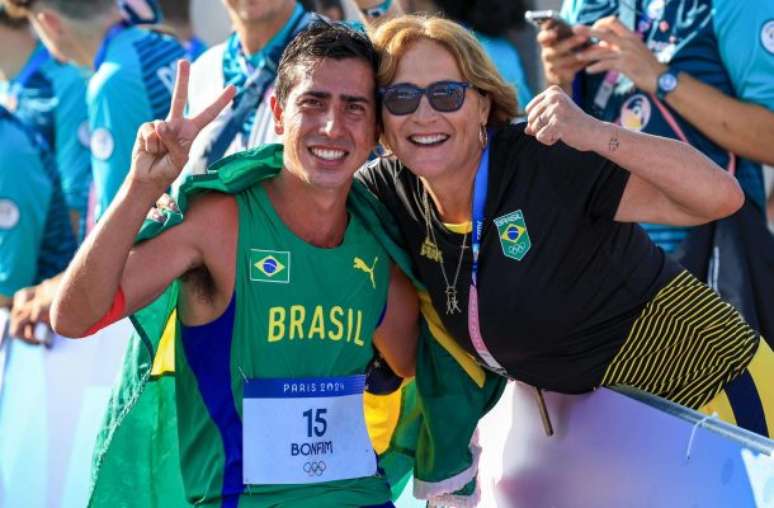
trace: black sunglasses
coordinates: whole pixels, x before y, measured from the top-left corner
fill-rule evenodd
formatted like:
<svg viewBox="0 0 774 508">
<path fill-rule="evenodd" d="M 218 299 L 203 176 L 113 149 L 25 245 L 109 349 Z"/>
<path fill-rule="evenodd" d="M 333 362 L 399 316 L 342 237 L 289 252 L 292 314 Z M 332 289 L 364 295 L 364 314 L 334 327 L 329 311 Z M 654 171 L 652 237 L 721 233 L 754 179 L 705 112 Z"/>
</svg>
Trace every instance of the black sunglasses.
<svg viewBox="0 0 774 508">
<path fill-rule="evenodd" d="M 392 115 L 406 115 L 415 112 L 419 106 L 422 96 L 426 95 L 430 105 L 438 112 L 453 112 L 459 110 L 464 102 L 466 89 L 471 86 L 468 82 L 446 81 L 441 81 L 430 84 L 425 89 L 412 84 L 404 83 L 384 87 L 379 90 L 383 104 Z"/>
</svg>

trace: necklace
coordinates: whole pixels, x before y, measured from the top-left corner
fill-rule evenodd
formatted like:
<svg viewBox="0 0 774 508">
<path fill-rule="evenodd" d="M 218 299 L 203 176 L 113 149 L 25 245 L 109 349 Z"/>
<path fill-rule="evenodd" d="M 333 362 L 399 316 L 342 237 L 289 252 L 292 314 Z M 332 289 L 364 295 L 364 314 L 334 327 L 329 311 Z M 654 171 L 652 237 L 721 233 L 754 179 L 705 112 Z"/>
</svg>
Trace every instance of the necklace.
<svg viewBox="0 0 774 508">
<path fill-rule="evenodd" d="M 449 315 L 462 312 L 459 303 L 457 291 L 457 283 L 460 272 L 468 234 L 464 233 L 456 268 L 452 282 L 450 283 L 445 269 L 443 256 L 441 255 L 434 229 L 431 223 L 431 217 L 427 189 L 423 188 L 423 200 L 424 216 L 426 227 L 426 236 L 422 249 L 426 249 L 428 245 L 433 245 L 434 249 L 437 254 L 434 258 L 439 264 L 445 284 L 446 308 L 446 314 Z"/>
</svg>

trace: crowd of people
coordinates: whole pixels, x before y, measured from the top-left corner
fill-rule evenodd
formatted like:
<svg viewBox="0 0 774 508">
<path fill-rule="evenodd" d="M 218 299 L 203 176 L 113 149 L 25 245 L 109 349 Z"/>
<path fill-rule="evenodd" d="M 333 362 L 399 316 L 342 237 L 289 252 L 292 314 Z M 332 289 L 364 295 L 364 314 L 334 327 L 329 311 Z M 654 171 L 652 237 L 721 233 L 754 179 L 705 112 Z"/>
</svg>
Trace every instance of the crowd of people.
<svg viewBox="0 0 774 508">
<path fill-rule="evenodd" d="M 42 343 L 41 324 L 67 337 L 85 337 L 130 315 L 142 338 L 154 335 L 143 323 L 143 310 L 169 297 L 154 344 L 172 356 L 182 489 L 190 502 L 227 506 L 392 506 L 396 488 L 389 452 L 399 430 L 404 451 L 427 440 L 462 449 L 460 462 L 417 451 L 412 458 L 417 496 L 451 507 L 476 491 L 469 450 L 478 418 L 496 401 L 507 378 L 561 393 L 583 393 L 601 386 L 631 386 L 711 414 L 764 436 L 774 434 L 774 356 L 769 341 L 774 333 L 774 237 L 766 227 L 774 217 L 774 200 L 764 185 L 764 164 L 774 165 L 774 4 L 761 0 L 748 4 L 723 0 L 564 0 L 560 13 L 545 13 L 534 22 L 546 87 L 531 87 L 511 31 L 524 21 L 522 2 L 223 0 L 233 31 L 226 40 L 208 48 L 193 32 L 188 1 L 1 0 L 0 15 L 0 113 L 0 306 L 10 309 L 9 335 L 33 343 Z M 296 467 L 304 445 L 330 449 L 323 479 Z M 374 429 L 367 411 L 395 412 L 390 428 Z M 470 407 L 450 423 L 442 411 L 453 402 Z M 404 411 L 408 388 L 415 389 L 416 411 Z M 424 429 L 409 433 L 409 415 Z M 175 338 L 162 341 L 169 322 Z"/>
</svg>

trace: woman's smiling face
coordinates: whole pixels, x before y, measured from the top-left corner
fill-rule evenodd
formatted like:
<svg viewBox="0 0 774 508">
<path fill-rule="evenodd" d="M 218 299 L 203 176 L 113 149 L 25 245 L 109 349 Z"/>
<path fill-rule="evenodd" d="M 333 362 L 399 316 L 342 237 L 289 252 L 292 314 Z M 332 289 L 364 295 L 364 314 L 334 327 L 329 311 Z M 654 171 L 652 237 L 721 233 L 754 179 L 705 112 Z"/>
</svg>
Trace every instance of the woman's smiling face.
<svg viewBox="0 0 774 508">
<path fill-rule="evenodd" d="M 481 154 L 480 133 L 481 126 L 486 124 L 491 101 L 469 86 L 465 91 L 465 98 L 461 108 L 453 112 L 439 112 L 430 105 L 426 96 L 422 97 L 415 112 L 405 115 L 394 115 L 383 106 L 384 140 L 387 145 L 403 163 L 417 175 L 428 179 L 443 178 L 457 171 L 470 167 L 476 168 Z M 465 81 L 453 55 L 442 45 L 426 39 L 421 39 L 411 45 L 400 59 L 392 85 L 407 83 L 423 88 L 440 81 Z"/>
</svg>

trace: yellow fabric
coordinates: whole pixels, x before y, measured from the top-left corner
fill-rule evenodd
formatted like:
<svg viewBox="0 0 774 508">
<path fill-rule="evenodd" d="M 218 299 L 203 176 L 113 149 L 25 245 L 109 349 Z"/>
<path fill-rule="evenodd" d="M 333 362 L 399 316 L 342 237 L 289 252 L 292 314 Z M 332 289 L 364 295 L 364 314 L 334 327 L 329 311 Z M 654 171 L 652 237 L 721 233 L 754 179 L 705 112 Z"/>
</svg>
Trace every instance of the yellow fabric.
<svg viewBox="0 0 774 508">
<path fill-rule="evenodd" d="M 430 331 L 433 336 L 448 353 L 453 357 L 481 389 L 483 387 L 485 379 L 485 373 L 482 367 L 476 363 L 472 356 L 461 348 L 445 329 L 441 321 L 432 304 L 429 293 L 423 290 L 418 291 L 420 303 L 420 309 L 428 324 Z"/>
<path fill-rule="evenodd" d="M 761 338 L 759 346 L 747 369 L 753 381 L 766 421 L 766 426 L 769 436 L 774 436 L 774 353 L 764 339 Z M 733 424 L 737 424 L 728 396 L 724 390 L 699 410 L 707 415 L 717 411 L 719 417 L 723 420 Z"/>
<path fill-rule="evenodd" d="M 166 374 L 173 374 L 175 371 L 175 343 L 176 321 L 176 310 L 173 310 L 168 320 L 158 346 L 151 370 L 151 376 L 156 377 Z"/>
<path fill-rule="evenodd" d="M 364 407 L 367 430 L 373 447 L 377 454 L 381 454 L 387 450 L 400 417 L 402 397 L 402 390 L 399 389 L 388 395 L 375 395 L 368 392 L 364 393 Z M 402 387 L 409 381 L 404 380 Z"/>
<path fill-rule="evenodd" d="M 761 342 L 757 352 L 748 366 L 748 370 L 756 387 L 766 421 L 769 436 L 774 436 L 774 353 L 765 340 L 761 337 Z"/>
<path fill-rule="evenodd" d="M 718 417 L 722 420 L 737 426 L 736 419 L 726 392 L 722 390 L 709 402 L 698 410 L 707 415 L 712 415 L 713 413 L 717 413 Z"/>
<path fill-rule="evenodd" d="M 601 382 L 602 386 L 627 385 L 655 394 L 691 408 L 697 409 L 712 401 L 723 386 L 741 374 L 751 362 L 759 347 L 760 337 L 731 305 L 721 300 L 717 294 L 686 271 L 684 271 L 663 287 L 647 305 L 633 325 L 624 344 L 608 366 Z"/>
<path fill-rule="evenodd" d="M 472 232 L 472 221 L 467 221 L 462 223 L 443 223 L 444 227 L 450 231 L 457 234 L 464 234 Z"/>
</svg>

